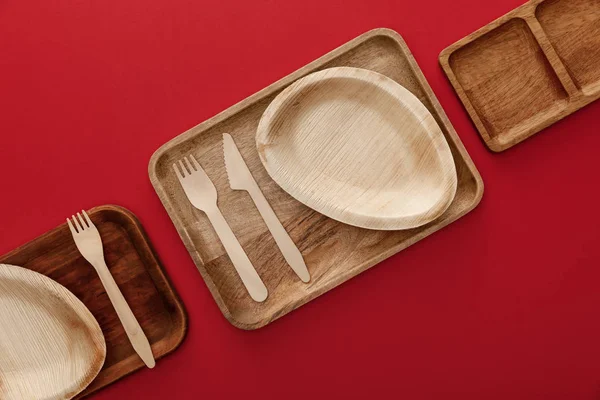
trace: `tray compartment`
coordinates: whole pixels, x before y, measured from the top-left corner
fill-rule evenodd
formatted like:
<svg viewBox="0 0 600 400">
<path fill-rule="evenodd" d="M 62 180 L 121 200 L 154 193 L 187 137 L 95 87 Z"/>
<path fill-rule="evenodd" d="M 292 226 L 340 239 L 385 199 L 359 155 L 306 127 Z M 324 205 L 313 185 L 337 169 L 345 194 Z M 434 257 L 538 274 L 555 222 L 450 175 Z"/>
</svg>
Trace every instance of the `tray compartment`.
<svg viewBox="0 0 600 400">
<path fill-rule="evenodd" d="M 87 212 L 101 234 L 106 261 L 114 278 L 148 338 L 156 360 L 176 349 L 183 341 L 187 328 L 187 317 L 182 304 L 163 271 L 137 219 L 131 212 L 116 206 L 101 206 Z M 78 252 L 68 227 L 66 223 L 1 257 L 0 263 L 12 264 L 24 267 L 46 275 L 66 287 L 87 306 L 97 320 L 103 332 L 107 347 L 107 353 L 104 365 L 98 376 L 77 398 L 88 395 L 128 374 L 145 367 L 133 349 L 95 270 Z"/>
<path fill-rule="evenodd" d="M 453 86 L 487 146 L 493 151 L 502 151 L 511 147 L 596 100 L 600 97 L 600 2 L 596 0 L 531 0 L 446 48 L 440 54 L 440 63 L 450 82 Z"/>
<path fill-rule="evenodd" d="M 593 94 L 600 91 L 600 0 L 546 0 L 537 6 L 535 15 L 548 38 L 578 88 L 586 94 Z"/>
<path fill-rule="evenodd" d="M 282 316 L 457 219 L 474 208 L 482 198 L 483 186 L 478 173 L 401 37 L 392 30 L 380 29 L 366 33 L 177 137 L 158 149 L 150 161 L 149 172 L 152 183 L 224 316 L 234 325 L 243 329 L 259 328 Z M 256 129 L 263 112 L 278 93 L 297 79 L 315 71 L 334 66 L 348 66 L 369 69 L 388 76 L 407 88 L 421 100 L 436 118 L 452 150 L 458 175 L 457 194 L 449 209 L 437 220 L 420 228 L 402 231 L 375 231 L 349 226 L 326 217 L 306 207 L 284 192 L 269 176 L 260 162 L 255 142 Z M 170 167 L 174 161 L 189 153 L 194 154 L 216 186 L 220 208 L 269 290 L 269 298 L 263 303 L 252 302 L 204 213 L 192 208 Z M 221 140 L 223 131 L 231 134 L 264 194 L 303 255 L 312 276 L 310 284 L 302 283 L 285 262 L 250 198 L 245 192 L 230 190 L 226 176 Z"/>
<path fill-rule="evenodd" d="M 530 120 L 542 114 L 546 117 L 557 114 L 566 107 L 568 95 L 532 33 L 526 21 L 520 18 L 514 18 L 456 51 L 450 57 L 450 66 L 490 136 L 496 138 L 500 134 L 504 135 L 500 140 L 520 135 L 528 129 Z"/>
</svg>

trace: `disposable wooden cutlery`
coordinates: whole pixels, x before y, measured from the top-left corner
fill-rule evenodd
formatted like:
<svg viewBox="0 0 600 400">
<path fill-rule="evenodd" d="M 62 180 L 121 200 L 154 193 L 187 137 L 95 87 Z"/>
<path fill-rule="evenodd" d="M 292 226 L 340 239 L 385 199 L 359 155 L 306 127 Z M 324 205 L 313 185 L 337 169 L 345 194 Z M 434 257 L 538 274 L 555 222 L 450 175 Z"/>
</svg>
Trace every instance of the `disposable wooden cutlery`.
<svg viewBox="0 0 600 400">
<path fill-rule="evenodd" d="M 249 194 L 256 206 L 283 255 L 286 261 L 303 282 L 310 282 L 310 275 L 302 255 L 279 220 L 260 189 L 238 149 L 230 134 L 224 132 L 223 137 L 223 145 L 226 171 L 229 179 L 230 187 L 234 190 L 246 190 Z"/>
<path fill-rule="evenodd" d="M 82 256 L 94 267 L 101 281 L 134 349 L 149 369 L 156 365 L 149 342 L 142 329 L 122 294 L 118 287 L 107 266 L 105 260 L 101 238 L 98 230 L 85 211 L 82 211 L 84 218 L 77 212 L 77 217 L 72 216 L 72 221 L 67 218 L 67 221 L 77 247 Z"/>
<path fill-rule="evenodd" d="M 266 287 L 217 206 L 217 194 L 215 186 L 195 158 L 190 154 L 191 163 L 187 157 L 179 161 L 180 170 L 175 163 L 173 168 L 189 201 L 193 206 L 206 214 L 230 258 L 236 270 L 252 299 L 258 302 L 264 301 L 269 294 Z"/>
</svg>

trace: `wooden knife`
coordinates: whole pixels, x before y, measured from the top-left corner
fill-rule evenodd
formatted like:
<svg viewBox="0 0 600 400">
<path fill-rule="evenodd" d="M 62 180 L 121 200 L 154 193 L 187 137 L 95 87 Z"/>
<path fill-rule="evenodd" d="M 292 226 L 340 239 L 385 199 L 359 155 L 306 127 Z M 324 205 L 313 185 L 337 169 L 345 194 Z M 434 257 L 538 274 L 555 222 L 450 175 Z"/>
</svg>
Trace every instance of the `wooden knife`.
<svg viewBox="0 0 600 400">
<path fill-rule="evenodd" d="M 246 190 L 252 199 L 287 262 L 302 281 L 306 283 L 310 281 L 310 275 L 301 253 L 288 234 L 279 220 L 260 189 L 247 166 L 230 134 L 224 132 L 223 137 L 223 142 L 225 165 L 230 185 L 233 190 Z"/>
</svg>

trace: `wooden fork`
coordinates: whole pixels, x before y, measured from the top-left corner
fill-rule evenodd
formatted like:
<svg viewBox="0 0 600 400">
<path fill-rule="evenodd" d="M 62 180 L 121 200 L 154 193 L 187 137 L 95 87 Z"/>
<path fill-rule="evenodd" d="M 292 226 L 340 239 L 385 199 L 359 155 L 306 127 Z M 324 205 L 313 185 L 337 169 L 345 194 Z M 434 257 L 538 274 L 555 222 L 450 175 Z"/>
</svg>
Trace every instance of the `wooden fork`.
<svg viewBox="0 0 600 400">
<path fill-rule="evenodd" d="M 97 273 L 134 349 L 149 369 L 156 365 L 149 342 L 133 313 L 122 294 L 110 272 L 106 264 L 104 256 L 102 242 L 99 232 L 85 211 L 82 211 L 84 218 L 77 212 L 77 219 L 73 214 L 72 221 L 67 218 L 67 221 L 77 247 L 82 256 L 94 267 Z"/>
<path fill-rule="evenodd" d="M 187 157 L 179 161 L 180 170 L 175 163 L 173 168 L 188 199 L 194 207 L 204 212 L 209 219 L 232 262 L 245 287 L 253 300 L 260 302 L 265 301 L 269 293 L 254 267 L 217 206 L 217 192 L 215 186 L 194 157 L 190 154 L 191 164 Z"/>
</svg>

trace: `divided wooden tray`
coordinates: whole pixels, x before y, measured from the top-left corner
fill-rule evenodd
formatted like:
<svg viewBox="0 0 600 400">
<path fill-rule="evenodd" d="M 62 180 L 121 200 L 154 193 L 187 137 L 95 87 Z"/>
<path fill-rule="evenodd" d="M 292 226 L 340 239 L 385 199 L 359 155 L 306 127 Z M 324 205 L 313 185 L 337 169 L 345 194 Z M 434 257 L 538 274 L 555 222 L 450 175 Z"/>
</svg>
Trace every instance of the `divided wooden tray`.
<svg viewBox="0 0 600 400">
<path fill-rule="evenodd" d="M 440 55 L 440 63 L 488 147 L 494 151 L 502 151 L 520 142 L 566 116 L 576 111 L 600 97 L 600 2 L 596 0 L 532 0 L 445 49 Z"/>
<path fill-rule="evenodd" d="M 126 209 L 115 206 L 101 206 L 90 210 L 89 215 L 101 234 L 107 263 L 113 276 L 148 338 L 156 360 L 176 349 L 183 341 L 187 328 L 187 316 L 180 300 L 172 287 L 152 249 L 142 228 L 136 217 Z M 0 263 L 11 264 L 31 269 L 49 277 L 66 287 L 81 300 L 96 318 L 104 334 L 107 350 L 105 363 L 98 376 L 77 398 L 87 395 L 143 367 L 143 363 L 134 351 L 93 267 L 86 262 L 78 251 L 68 227 L 65 223 L 0 258 Z"/>
<path fill-rule="evenodd" d="M 234 325 L 243 329 L 256 329 L 273 321 L 461 217 L 478 205 L 483 193 L 483 184 L 480 176 L 403 40 L 395 31 L 378 29 L 366 33 L 351 41 L 168 142 L 153 155 L 149 167 L 150 179 L 193 259 L 225 317 Z M 269 176 L 262 165 L 256 148 L 255 135 L 261 115 L 276 95 L 296 80 L 312 72 L 335 66 L 346 66 L 368 69 L 385 75 L 404 86 L 421 100 L 433 115 L 440 126 L 453 154 L 458 180 L 456 197 L 444 214 L 433 222 L 418 228 L 400 231 L 379 231 L 363 229 L 340 223 L 308 208 L 284 192 Z M 217 187 L 219 206 L 269 290 L 269 297 L 264 303 L 257 303 L 251 300 L 205 215 L 191 206 L 172 170 L 173 161 L 192 153 Z M 312 277 L 310 284 L 303 284 L 285 262 L 248 194 L 230 189 L 225 171 L 222 141 L 224 131 L 231 134 L 264 194 L 303 255 Z"/>
</svg>

